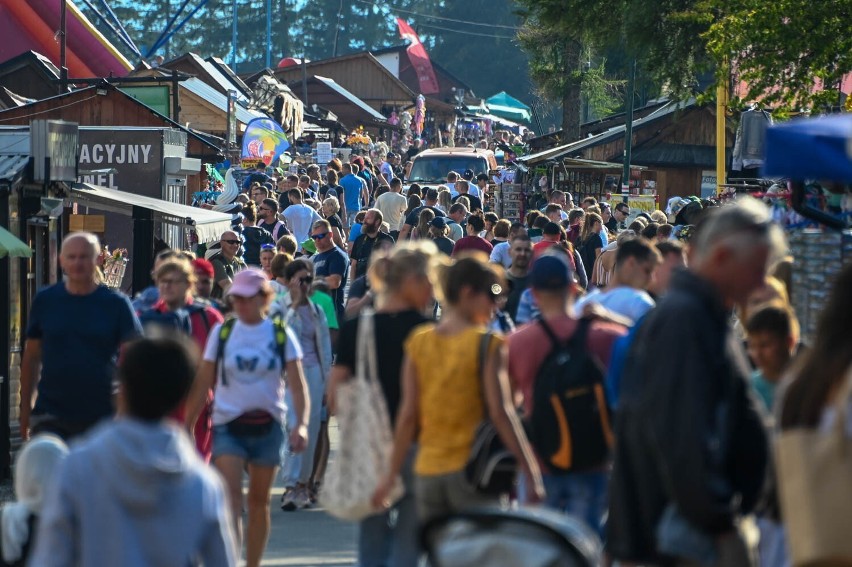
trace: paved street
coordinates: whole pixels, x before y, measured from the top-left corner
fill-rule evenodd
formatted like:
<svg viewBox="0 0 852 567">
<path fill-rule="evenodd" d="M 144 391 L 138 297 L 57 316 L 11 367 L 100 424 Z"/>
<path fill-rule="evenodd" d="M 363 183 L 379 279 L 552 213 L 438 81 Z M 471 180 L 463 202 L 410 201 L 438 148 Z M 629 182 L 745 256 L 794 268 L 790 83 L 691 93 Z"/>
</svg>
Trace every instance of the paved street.
<svg viewBox="0 0 852 567">
<path fill-rule="evenodd" d="M 316 566 L 353 566 L 356 561 L 356 543 L 357 529 L 356 524 L 338 521 L 319 510 L 314 509 L 295 512 L 282 512 L 278 504 L 284 487 L 279 482 L 273 490 L 272 501 L 272 530 L 268 547 L 262 565 L 267 566 L 307 567 Z M 337 443 L 337 427 L 333 421 L 331 425 L 332 459 Z"/>
</svg>

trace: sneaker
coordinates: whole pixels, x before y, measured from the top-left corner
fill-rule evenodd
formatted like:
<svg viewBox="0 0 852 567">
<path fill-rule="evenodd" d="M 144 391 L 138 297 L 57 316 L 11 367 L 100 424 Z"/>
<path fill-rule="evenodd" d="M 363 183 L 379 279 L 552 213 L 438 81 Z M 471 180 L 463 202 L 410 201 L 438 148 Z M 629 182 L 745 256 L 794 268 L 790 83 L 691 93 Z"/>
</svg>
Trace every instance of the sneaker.
<svg viewBox="0 0 852 567">
<path fill-rule="evenodd" d="M 297 493 L 297 489 L 293 488 L 287 488 L 282 495 L 281 502 L 281 510 L 289 512 L 296 511 L 298 508 L 296 501 Z"/>
<path fill-rule="evenodd" d="M 309 492 L 307 487 L 298 487 L 294 492 L 293 502 L 295 506 L 299 509 L 304 509 L 310 507 L 312 503 Z"/>
</svg>

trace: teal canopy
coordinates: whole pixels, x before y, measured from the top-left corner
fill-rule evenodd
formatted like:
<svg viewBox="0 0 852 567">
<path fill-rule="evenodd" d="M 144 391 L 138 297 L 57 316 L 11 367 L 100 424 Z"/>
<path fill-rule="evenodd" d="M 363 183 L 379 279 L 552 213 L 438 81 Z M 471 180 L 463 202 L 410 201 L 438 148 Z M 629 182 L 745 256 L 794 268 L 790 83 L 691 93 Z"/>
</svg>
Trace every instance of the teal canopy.
<svg viewBox="0 0 852 567">
<path fill-rule="evenodd" d="M 7 256 L 14 257 L 24 257 L 28 258 L 32 256 L 32 251 L 27 244 L 24 243 L 3 227 L 0 227 L 0 258 L 3 258 Z"/>
<path fill-rule="evenodd" d="M 511 120 L 529 122 L 531 118 L 531 109 L 521 101 L 513 97 L 504 91 L 502 91 L 490 97 L 485 101 L 490 113 Z"/>
</svg>

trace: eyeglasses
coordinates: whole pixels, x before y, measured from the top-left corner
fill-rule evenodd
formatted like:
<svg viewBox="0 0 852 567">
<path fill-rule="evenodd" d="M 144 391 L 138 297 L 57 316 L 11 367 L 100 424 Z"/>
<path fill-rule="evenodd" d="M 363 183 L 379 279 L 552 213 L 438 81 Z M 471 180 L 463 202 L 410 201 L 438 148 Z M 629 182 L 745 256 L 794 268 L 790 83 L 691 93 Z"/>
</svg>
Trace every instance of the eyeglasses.
<svg viewBox="0 0 852 567">
<path fill-rule="evenodd" d="M 260 248 L 263 251 L 271 250 L 275 250 L 275 245 L 273 244 L 262 244 Z"/>
<path fill-rule="evenodd" d="M 320 233 L 322 234 L 311 235 L 311 239 L 316 240 L 321 240 L 326 237 L 329 233 Z"/>
<path fill-rule="evenodd" d="M 233 245 L 237 245 L 241 244 L 241 241 L 236 239 L 230 239 L 228 240 L 222 240 L 223 243 L 227 243 Z"/>
<path fill-rule="evenodd" d="M 621 208 L 623 209 L 616 209 L 616 212 L 618 212 L 626 216 L 627 216 L 630 214 L 630 210 L 625 208 Z"/>
<path fill-rule="evenodd" d="M 299 281 L 301 285 L 311 285 L 314 279 L 313 276 L 306 276 L 301 278 L 300 277 Z"/>
</svg>

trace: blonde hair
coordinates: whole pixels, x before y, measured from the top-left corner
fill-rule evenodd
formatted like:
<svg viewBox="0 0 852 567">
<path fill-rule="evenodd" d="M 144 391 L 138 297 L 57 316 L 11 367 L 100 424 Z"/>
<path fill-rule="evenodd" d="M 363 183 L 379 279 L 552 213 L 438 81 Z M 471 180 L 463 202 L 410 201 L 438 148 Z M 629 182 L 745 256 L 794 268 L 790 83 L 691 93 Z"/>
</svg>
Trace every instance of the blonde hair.
<svg viewBox="0 0 852 567">
<path fill-rule="evenodd" d="M 402 242 L 393 248 L 384 250 L 376 250 L 373 254 L 367 276 L 372 289 L 379 293 L 393 292 L 400 289 L 407 278 L 411 276 L 419 276 L 428 277 L 432 261 L 438 254 L 438 249 L 432 241 L 428 240 Z"/>
<path fill-rule="evenodd" d="M 327 206 L 331 209 L 334 214 L 338 213 L 340 210 L 340 204 L 338 198 L 331 195 L 321 202 L 323 206 Z"/>
<path fill-rule="evenodd" d="M 158 266 L 154 275 L 156 281 L 167 274 L 174 273 L 182 275 L 188 282 L 190 286 L 194 285 L 196 281 L 195 272 L 191 264 L 187 259 L 179 257 L 174 257 L 167 260 Z"/>
</svg>

